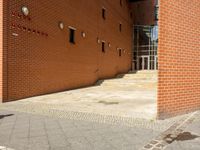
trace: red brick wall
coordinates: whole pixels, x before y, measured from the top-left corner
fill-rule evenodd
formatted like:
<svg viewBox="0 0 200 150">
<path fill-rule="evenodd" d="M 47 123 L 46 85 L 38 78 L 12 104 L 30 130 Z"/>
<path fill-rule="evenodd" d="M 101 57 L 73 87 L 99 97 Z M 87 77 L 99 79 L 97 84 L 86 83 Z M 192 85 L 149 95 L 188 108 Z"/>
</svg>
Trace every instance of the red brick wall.
<svg viewBox="0 0 200 150">
<path fill-rule="evenodd" d="M 159 38 L 158 59 L 159 63 L 158 84 L 158 117 L 161 118 L 168 117 L 192 111 L 196 110 L 200 108 L 200 1 L 198 0 L 160 0 L 159 32 Z"/>
<path fill-rule="evenodd" d="M 156 0 L 143 0 L 145 1 L 140 1 L 132 3 L 131 5 L 131 9 L 133 16 L 134 24 L 137 25 L 151 25 L 155 24 L 155 10 Z"/>
<path fill-rule="evenodd" d="M 3 58 L 3 1 L 1 0 L 0 3 L 0 103 L 2 100 L 2 93 L 3 93 L 2 89 L 3 85 L 1 84 L 3 84 L 2 79 L 3 81 L 3 68 L 2 64 L 3 60 L 2 62 Z"/>
<path fill-rule="evenodd" d="M 132 28 L 130 14 L 126 0 L 123 0 L 123 4 L 121 7 L 119 1 L 95 0 L 59 0 L 59 2 L 54 0 L 18 0 L 16 1 L 7 1 L 9 10 L 7 11 L 9 25 L 8 34 L 8 38 L 7 58 L 5 59 L 7 62 L 7 79 L 5 82 L 7 87 L 5 92 L 4 101 L 9 101 L 37 95 L 65 90 L 89 85 L 94 84 L 98 79 L 105 78 L 109 78 L 114 76 L 118 73 L 127 72 L 131 67 Z M 75 45 L 69 43 L 69 33 L 68 26 L 72 26 L 76 28 L 75 37 Z M 30 10 L 30 19 L 22 17 L 21 8 L 23 5 L 27 6 Z M 101 53 L 101 45 L 97 43 L 97 38 L 106 42 L 106 53 Z M 101 16 L 101 11 L 102 7 L 106 7 L 106 20 L 103 20 Z M 117 47 L 125 49 L 125 53 L 120 58 L 118 55 Z M 65 26 L 64 30 L 60 30 L 58 27 L 58 21 L 63 21 Z M 81 37 L 81 32 L 86 32 L 86 38 Z M 119 32 L 119 23 L 122 23 L 122 32 Z M 33 30 L 39 31 L 40 34 L 33 33 Z M 108 41 L 112 45 L 108 48 Z M 47 36 L 42 34 L 42 32 L 49 35 Z"/>
</svg>

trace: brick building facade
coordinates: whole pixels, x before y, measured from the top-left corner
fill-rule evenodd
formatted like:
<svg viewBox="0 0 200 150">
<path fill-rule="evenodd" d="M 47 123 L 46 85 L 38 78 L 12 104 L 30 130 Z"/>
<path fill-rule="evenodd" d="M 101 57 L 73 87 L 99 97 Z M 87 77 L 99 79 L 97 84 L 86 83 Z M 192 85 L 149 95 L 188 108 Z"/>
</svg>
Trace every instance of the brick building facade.
<svg viewBox="0 0 200 150">
<path fill-rule="evenodd" d="M 58 2 L 54 0 L 1 0 L 0 5 L 0 54 L 1 58 L 0 64 L 2 72 L 0 76 L 1 89 L 0 96 L 3 102 L 11 101 L 33 96 L 82 87 L 94 84 L 97 80 L 105 78 L 110 78 L 120 73 L 125 73 L 131 70 L 132 59 L 133 35 L 133 23 L 139 25 L 151 25 L 155 23 L 155 8 L 156 0 L 137 1 L 131 0 L 132 3 L 126 0 L 113 1 L 103 0 L 61 0 Z M 172 116 L 195 110 L 200 108 L 200 87 L 199 66 L 200 28 L 200 4 L 199 0 L 187 0 L 183 1 L 179 0 L 160 0 L 159 21 L 158 70 L 158 118 L 163 118 Z M 22 13 L 23 6 L 28 9 L 29 13 L 27 16 Z"/>
<path fill-rule="evenodd" d="M 93 0 L 82 1 L 60 0 L 59 3 L 54 0 L 43 0 L 45 1 L 36 0 L 32 1 L 28 0 L 8 1 L 4 0 L 4 17 L 6 17 L 4 24 L 7 28 L 4 35 L 6 39 L 7 48 L 3 49 L 3 53 L 6 53 L 3 58 L 6 64 L 3 73 L 5 77 L 3 80 L 3 93 L 2 98 L 4 102 L 42 94 L 50 93 L 90 85 L 95 83 L 99 79 L 112 77 L 119 73 L 124 73 L 129 71 L 131 67 L 132 23 L 128 7 L 128 3 L 125 0 L 121 5 L 113 1 L 99 0 L 91 1 Z M 28 7 L 30 13 L 27 17 L 23 15 L 21 9 L 24 6 Z M 59 28 L 60 23 L 64 23 L 64 29 Z M 74 41 L 70 41 L 70 36 L 74 36 Z M 104 10 L 105 16 L 101 16 Z M 74 35 L 70 35 L 70 32 L 74 32 Z M 121 23 L 121 29 L 118 29 Z"/>
<path fill-rule="evenodd" d="M 170 0 L 168 1 L 164 0 L 160 0 L 159 29 L 159 34 L 158 63 L 159 67 L 158 74 L 158 117 L 160 118 L 173 116 L 179 114 L 196 110 L 200 108 L 200 55 L 200 0 Z"/>
</svg>

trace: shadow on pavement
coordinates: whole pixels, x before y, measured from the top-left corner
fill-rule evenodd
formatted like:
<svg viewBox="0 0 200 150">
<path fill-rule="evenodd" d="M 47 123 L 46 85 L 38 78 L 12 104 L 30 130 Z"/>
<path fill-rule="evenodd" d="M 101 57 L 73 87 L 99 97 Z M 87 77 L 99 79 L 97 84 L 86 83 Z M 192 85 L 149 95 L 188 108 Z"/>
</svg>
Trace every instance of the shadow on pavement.
<svg viewBox="0 0 200 150">
<path fill-rule="evenodd" d="M 185 132 L 181 133 L 179 135 L 175 136 L 171 135 L 173 134 L 169 134 L 163 139 L 169 144 L 170 144 L 176 140 L 177 141 L 183 141 L 192 140 L 200 137 L 198 135 L 194 135 L 189 132 Z"/>
<path fill-rule="evenodd" d="M 6 115 L 0 115 L 0 119 L 2 119 L 6 117 L 13 116 L 15 114 L 8 114 Z"/>
</svg>

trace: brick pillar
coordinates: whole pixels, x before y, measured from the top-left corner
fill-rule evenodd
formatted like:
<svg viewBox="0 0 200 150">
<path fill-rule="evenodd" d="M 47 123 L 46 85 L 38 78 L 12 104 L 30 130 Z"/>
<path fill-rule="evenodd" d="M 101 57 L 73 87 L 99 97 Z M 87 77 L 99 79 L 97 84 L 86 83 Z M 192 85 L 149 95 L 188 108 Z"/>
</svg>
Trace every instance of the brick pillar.
<svg viewBox="0 0 200 150">
<path fill-rule="evenodd" d="M 159 29 L 159 38 L 158 59 L 159 63 L 158 84 L 158 118 L 163 118 L 170 117 L 200 109 L 200 10 L 199 12 L 200 4 L 200 0 L 160 0 Z"/>
<path fill-rule="evenodd" d="M 2 83 L 3 75 L 3 69 L 2 65 L 3 59 L 2 55 L 3 53 L 3 1 L 1 0 L 0 3 L 0 102 L 2 102 L 2 99 L 3 95 L 2 97 L 3 90 L 2 92 L 2 87 L 3 81 Z"/>
</svg>

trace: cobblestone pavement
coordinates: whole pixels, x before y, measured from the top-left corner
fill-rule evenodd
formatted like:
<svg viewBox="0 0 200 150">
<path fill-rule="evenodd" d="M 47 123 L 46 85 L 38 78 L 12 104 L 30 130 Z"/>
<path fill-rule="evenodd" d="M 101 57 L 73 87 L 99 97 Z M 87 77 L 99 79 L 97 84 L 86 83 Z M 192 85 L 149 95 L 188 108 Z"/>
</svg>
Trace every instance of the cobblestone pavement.
<svg viewBox="0 0 200 150">
<path fill-rule="evenodd" d="M 136 120 L 132 121 L 132 125 L 124 124 L 124 120 L 112 122 L 107 121 L 103 122 L 99 122 L 98 120 L 88 120 L 88 118 L 81 119 L 70 117 L 72 118 L 53 116 L 52 114 L 44 115 L 32 112 L 23 112 L 6 110 L 0 109 L 0 146 L 0 150 L 130 150 L 151 149 L 156 150 L 160 149 L 177 150 L 200 150 L 200 113 L 194 113 L 162 121 L 146 121 Z M 149 143 L 155 145 L 155 140 L 159 140 L 168 142 L 165 146 L 155 147 L 148 147 Z M 175 139 L 176 140 L 167 141 L 167 135 L 174 133 L 174 129 L 180 131 Z M 151 127 L 143 125 L 148 123 L 148 124 L 153 124 Z M 158 128 L 157 126 L 163 126 L 162 128 Z M 158 138 L 162 136 L 162 140 Z"/>
</svg>

